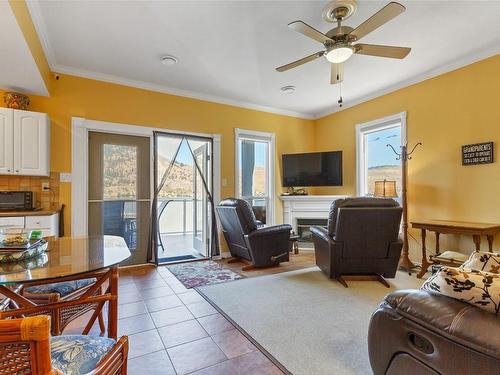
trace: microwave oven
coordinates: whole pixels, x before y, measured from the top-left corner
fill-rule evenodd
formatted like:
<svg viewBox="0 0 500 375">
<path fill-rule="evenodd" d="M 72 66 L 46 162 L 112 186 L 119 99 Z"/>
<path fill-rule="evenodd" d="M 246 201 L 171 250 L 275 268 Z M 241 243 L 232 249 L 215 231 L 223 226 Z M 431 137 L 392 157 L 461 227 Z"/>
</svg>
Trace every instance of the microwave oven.
<svg viewBox="0 0 500 375">
<path fill-rule="evenodd" d="M 30 191 L 0 191 L 0 211 L 13 211 L 18 210 L 22 211 L 35 209 L 35 201 L 34 192 Z"/>
</svg>

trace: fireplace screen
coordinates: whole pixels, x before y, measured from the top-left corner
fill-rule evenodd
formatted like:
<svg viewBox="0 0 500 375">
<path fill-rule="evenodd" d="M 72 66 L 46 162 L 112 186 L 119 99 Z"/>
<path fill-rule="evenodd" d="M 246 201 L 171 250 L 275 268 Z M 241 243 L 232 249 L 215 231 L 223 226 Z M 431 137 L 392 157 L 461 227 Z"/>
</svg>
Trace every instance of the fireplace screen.
<svg viewBox="0 0 500 375">
<path fill-rule="evenodd" d="M 297 234 L 299 237 L 299 242 L 312 242 L 312 235 L 310 231 L 310 226 L 321 226 L 326 227 L 328 220 L 326 219 L 297 219 Z"/>
</svg>

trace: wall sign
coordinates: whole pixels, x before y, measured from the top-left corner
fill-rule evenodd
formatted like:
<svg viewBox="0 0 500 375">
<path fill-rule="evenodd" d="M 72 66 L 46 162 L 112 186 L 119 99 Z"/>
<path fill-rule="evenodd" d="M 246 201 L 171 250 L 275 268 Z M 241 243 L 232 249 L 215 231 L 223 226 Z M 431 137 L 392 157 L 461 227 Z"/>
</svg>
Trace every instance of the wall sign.
<svg viewBox="0 0 500 375">
<path fill-rule="evenodd" d="M 493 163 L 493 142 L 486 142 L 477 144 L 463 145 L 462 148 L 462 165 L 473 165 L 482 164 Z"/>
</svg>

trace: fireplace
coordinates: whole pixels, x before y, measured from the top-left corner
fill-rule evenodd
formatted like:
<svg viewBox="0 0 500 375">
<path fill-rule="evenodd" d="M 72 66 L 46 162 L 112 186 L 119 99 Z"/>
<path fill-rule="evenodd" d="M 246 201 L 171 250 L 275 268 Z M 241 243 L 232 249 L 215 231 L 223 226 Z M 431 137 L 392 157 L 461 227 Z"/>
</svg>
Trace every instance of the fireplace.
<svg viewBox="0 0 500 375">
<path fill-rule="evenodd" d="M 327 221 L 331 204 L 334 200 L 347 197 L 338 195 L 306 195 L 299 196 L 289 195 L 279 196 L 283 203 L 283 223 L 290 224 L 294 232 L 301 237 L 299 241 L 299 248 L 305 250 L 313 250 L 313 245 L 311 235 L 309 228 L 314 225 L 323 226 L 327 226 Z"/>
<path fill-rule="evenodd" d="M 326 227 L 328 220 L 321 218 L 297 218 L 297 225 L 296 223 L 297 230 L 297 234 L 299 237 L 298 241 L 303 245 L 306 245 L 307 247 L 312 246 L 312 235 L 310 231 L 310 226 L 321 226 Z"/>
</svg>

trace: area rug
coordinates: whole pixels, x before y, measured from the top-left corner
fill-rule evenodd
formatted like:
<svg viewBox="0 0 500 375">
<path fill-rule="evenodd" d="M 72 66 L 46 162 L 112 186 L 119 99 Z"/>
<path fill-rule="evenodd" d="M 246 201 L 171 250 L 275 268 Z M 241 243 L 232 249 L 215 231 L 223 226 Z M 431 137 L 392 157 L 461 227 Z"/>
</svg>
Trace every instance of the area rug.
<svg viewBox="0 0 500 375">
<path fill-rule="evenodd" d="M 329 279 L 316 267 L 279 274 L 245 279 L 238 282 L 200 287 L 196 289 L 290 373 L 295 375 L 368 374 L 372 373 L 368 358 L 367 339 L 368 327 L 371 315 L 387 293 L 396 289 L 419 288 L 423 281 L 401 272 L 393 279 L 388 280 L 391 285 L 391 290 L 374 281 L 348 281 L 349 288 L 345 288 L 335 281 Z"/>
<path fill-rule="evenodd" d="M 182 263 L 166 266 L 176 278 L 187 288 L 192 288 L 207 285 L 217 284 L 242 279 L 243 276 L 213 261 L 207 260 L 209 261 L 199 261 L 186 263 Z"/>
</svg>

